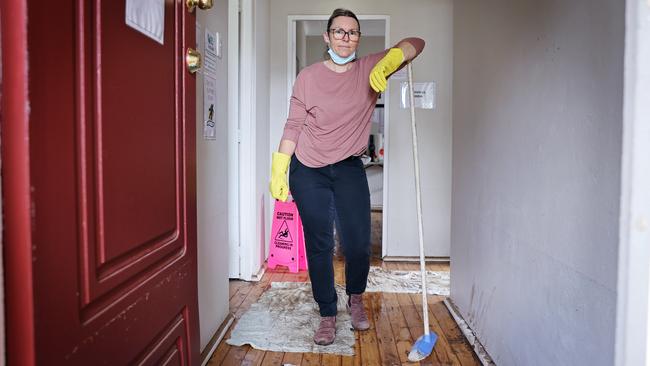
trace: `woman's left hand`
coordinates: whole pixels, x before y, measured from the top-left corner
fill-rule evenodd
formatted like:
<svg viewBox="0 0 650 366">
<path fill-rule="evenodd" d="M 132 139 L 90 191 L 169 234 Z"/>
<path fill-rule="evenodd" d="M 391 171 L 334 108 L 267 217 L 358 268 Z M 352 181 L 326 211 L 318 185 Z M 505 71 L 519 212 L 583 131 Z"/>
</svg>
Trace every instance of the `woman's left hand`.
<svg viewBox="0 0 650 366">
<path fill-rule="evenodd" d="M 404 60 L 404 53 L 401 48 L 397 47 L 395 48 L 391 48 L 388 52 L 373 68 L 369 77 L 370 85 L 375 92 L 383 92 L 387 86 L 387 77 L 398 69 Z"/>
</svg>

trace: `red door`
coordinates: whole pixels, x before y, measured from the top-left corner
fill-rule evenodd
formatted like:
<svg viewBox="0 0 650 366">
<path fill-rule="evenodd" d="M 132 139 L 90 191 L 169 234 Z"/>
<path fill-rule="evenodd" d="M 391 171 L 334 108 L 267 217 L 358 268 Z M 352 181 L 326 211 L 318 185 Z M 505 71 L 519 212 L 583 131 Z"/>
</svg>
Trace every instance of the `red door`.
<svg viewBox="0 0 650 366">
<path fill-rule="evenodd" d="M 195 18 L 180 0 L 164 0 L 164 44 L 158 43 L 125 24 L 125 0 L 27 0 L 28 103 L 29 149 L 28 163 L 31 192 L 31 266 L 33 297 L 34 361 L 39 365 L 197 365 L 199 361 L 196 244 L 195 137 L 195 79 L 187 70 L 183 56 L 188 47 L 194 47 Z M 8 358 L 11 364 L 13 346 L 9 341 Z M 7 330 L 10 339 L 16 328 Z"/>
</svg>

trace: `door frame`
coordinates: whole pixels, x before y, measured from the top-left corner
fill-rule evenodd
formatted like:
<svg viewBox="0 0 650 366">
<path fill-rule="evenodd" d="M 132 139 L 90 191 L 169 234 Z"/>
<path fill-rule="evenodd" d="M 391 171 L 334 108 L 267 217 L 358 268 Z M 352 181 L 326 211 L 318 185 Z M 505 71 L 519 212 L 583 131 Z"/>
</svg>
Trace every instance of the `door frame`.
<svg viewBox="0 0 650 366">
<path fill-rule="evenodd" d="M 35 364 L 34 301 L 32 284 L 31 207 L 29 152 L 29 121 L 27 63 L 27 10 L 25 1 L 1 1 L 0 6 L 0 16 L 2 43 L 2 111 L 0 122 L 2 137 L 2 190 L 4 229 L 2 240 L 4 263 L 4 279 L 5 325 L 6 357 L 8 363 L 31 366 Z"/>
<path fill-rule="evenodd" d="M 237 278 L 249 281 L 261 279 L 264 269 L 261 263 L 259 244 L 255 228 L 259 225 L 257 214 L 256 183 L 258 179 L 257 148 L 257 125 L 256 121 L 257 107 L 255 101 L 257 97 L 256 77 L 257 57 L 255 45 L 255 4 L 253 0 L 238 0 L 238 10 L 240 14 L 237 41 L 239 46 L 238 75 L 238 91 L 231 93 L 238 97 L 238 158 L 237 165 L 239 177 L 237 182 L 239 189 L 236 196 L 238 203 L 238 222 L 237 226 L 239 245 L 236 257 L 239 262 L 239 273 Z"/>
<path fill-rule="evenodd" d="M 617 308 L 615 354 L 615 362 L 617 366 L 650 364 L 650 334 L 650 189 L 650 114 L 650 106 L 647 101 L 650 100 L 650 0 L 633 0 L 626 3 L 626 17 L 623 126 L 620 221 L 617 297 Z"/>
<path fill-rule="evenodd" d="M 228 220 L 229 278 L 240 278 L 241 270 L 240 236 L 239 189 L 239 149 L 240 141 L 239 118 L 239 62 L 240 36 L 239 32 L 240 20 L 240 0 L 228 0 L 228 82 L 228 169 Z"/>
<path fill-rule="evenodd" d="M 390 163 L 390 147 L 389 121 L 390 111 L 390 87 L 384 93 L 384 151 L 382 201 L 382 258 L 386 256 L 387 252 L 387 246 L 385 240 L 388 236 L 387 216 L 385 213 L 388 209 L 388 182 Z M 286 88 L 287 94 L 286 101 L 287 99 L 286 112 L 288 116 L 289 102 L 291 98 L 293 86 L 296 78 L 293 71 L 296 70 L 296 33 L 297 21 L 312 20 L 327 21 L 331 15 L 306 15 L 289 15 L 287 19 L 287 83 Z M 385 43 L 384 47 L 388 48 L 392 46 L 390 38 L 390 15 L 357 15 L 358 20 L 382 20 L 385 22 L 384 35 Z"/>
</svg>

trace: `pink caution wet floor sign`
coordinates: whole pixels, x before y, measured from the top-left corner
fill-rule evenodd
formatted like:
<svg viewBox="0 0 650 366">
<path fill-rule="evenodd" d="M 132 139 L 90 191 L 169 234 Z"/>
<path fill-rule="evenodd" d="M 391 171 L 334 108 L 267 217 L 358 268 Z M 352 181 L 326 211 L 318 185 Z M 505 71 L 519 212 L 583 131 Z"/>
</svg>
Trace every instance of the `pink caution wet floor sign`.
<svg viewBox="0 0 650 366">
<path fill-rule="evenodd" d="M 268 268 L 272 269 L 279 265 L 287 266 L 291 272 L 296 273 L 300 270 L 307 270 L 307 265 L 304 236 L 301 222 L 295 202 L 291 201 L 284 202 L 276 200 L 271 231 L 271 238 L 268 262 Z"/>
</svg>

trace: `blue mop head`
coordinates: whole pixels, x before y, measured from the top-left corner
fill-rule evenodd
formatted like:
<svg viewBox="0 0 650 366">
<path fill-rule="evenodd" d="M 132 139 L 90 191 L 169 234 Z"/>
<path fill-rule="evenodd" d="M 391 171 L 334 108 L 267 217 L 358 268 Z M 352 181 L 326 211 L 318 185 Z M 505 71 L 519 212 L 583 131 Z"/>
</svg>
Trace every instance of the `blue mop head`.
<svg viewBox="0 0 650 366">
<path fill-rule="evenodd" d="M 416 362 L 422 360 L 430 355 L 434 347 L 438 337 L 435 333 L 431 333 L 428 335 L 424 335 L 417 339 L 410 352 L 408 356 L 408 360 L 412 362 Z"/>
</svg>

